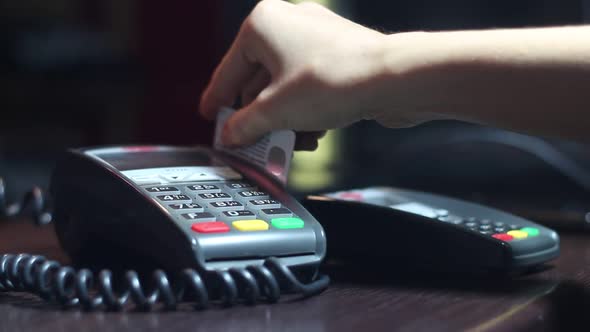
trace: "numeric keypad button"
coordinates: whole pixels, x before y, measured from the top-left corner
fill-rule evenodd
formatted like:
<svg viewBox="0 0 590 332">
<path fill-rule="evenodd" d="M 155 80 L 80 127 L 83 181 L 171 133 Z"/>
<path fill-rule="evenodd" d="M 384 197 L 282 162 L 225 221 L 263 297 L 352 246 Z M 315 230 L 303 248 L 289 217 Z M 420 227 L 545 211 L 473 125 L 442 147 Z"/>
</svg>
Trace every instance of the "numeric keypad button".
<svg viewBox="0 0 590 332">
<path fill-rule="evenodd" d="M 286 208 L 272 208 L 270 209 L 261 209 L 260 212 L 260 217 L 270 220 L 276 218 L 285 218 L 292 217 L 293 215 L 292 211 Z"/>
<path fill-rule="evenodd" d="M 264 192 L 255 190 L 243 190 L 245 191 L 240 191 L 239 190 L 238 195 L 240 198 L 249 200 L 252 199 L 264 199 L 269 198 L 268 194 Z"/>
<path fill-rule="evenodd" d="M 227 221 L 234 221 L 241 220 L 256 219 L 256 214 L 251 211 L 247 210 L 233 210 L 229 211 L 224 211 L 220 214 L 221 218 Z"/>
<path fill-rule="evenodd" d="M 254 189 L 257 188 L 253 185 L 247 182 L 242 181 L 236 182 L 237 181 L 226 182 L 225 185 L 226 187 L 231 190 L 239 190 L 250 189 Z"/>
<path fill-rule="evenodd" d="M 230 201 L 224 201 L 210 202 L 208 206 L 208 208 L 212 211 L 219 212 L 231 210 L 242 210 L 244 209 L 244 205 L 237 201 L 232 201 L 234 200 Z"/>
<path fill-rule="evenodd" d="M 206 203 L 214 201 L 229 201 L 234 200 L 232 196 L 226 193 L 222 192 L 218 193 L 206 193 L 198 194 L 196 195 L 196 199 Z"/>
<path fill-rule="evenodd" d="M 180 190 L 176 187 L 172 186 L 151 186 L 145 188 L 146 191 L 153 195 L 155 195 L 160 194 L 158 195 L 167 194 L 180 194 Z"/>
<path fill-rule="evenodd" d="M 276 208 L 280 208 L 281 206 L 280 202 L 277 201 L 273 199 L 256 199 L 252 200 L 248 200 L 247 204 L 249 208 L 256 209 L 265 209 Z"/>
<path fill-rule="evenodd" d="M 160 195 L 156 196 L 160 201 L 164 202 L 183 203 L 190 203 L 192 202 L 191 198 L 186 195 L 182 194 L 178 195 Z"/>
<path fill-rule="evenodd" d="M 483 224 L 479 226 L 479 230 L 484 231 L 488 231 L 492 229 L 492 226 L 488 224 Z"/>
<path fill-rule="evenodd" d="M 494 230 L 494 232 L 499 233 L 503 233 L 507 231 L 507 228 L 505 227 L 495 227 Z"/>
<path fill-rule="evenodd" d="M 218 186 L 210 184 L 199 184 L 195 185 L 191 185 L 186 187 L 189 191 L 194 192 L 199 194 L 204 193 L 217 193 L 221 192 L 221 190 Z"/>
<path fill-rule="evenodd" d="M 200 205 L 195 203 L 181 203 L 177 204 L 169 204 L 168 207 L 170 207 L 173 211 L 178 212 L 186 213 L 187 212 L 204 212 L 204 208 Z"/>
<path fill-rule="evenodd" d="M 186 220 L 188 220 L 193 222 L 204 221 L 215 221 L 215 218 L 216 219 L 214 215 L 208 212 L 196 212 L 192 213 L 187 213 L 180 215 Z"/>
</svg>

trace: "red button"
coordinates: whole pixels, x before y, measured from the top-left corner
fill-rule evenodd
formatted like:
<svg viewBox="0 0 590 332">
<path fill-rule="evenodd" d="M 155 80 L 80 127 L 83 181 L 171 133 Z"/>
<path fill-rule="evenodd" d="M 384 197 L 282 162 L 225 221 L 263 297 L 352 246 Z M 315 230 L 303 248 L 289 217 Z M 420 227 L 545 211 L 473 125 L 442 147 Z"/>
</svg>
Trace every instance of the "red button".
<svg viewBox="0 0 590 332">
<path fill-rule="evenodd" d="M 513 240 L 513 237 L 510 235 L 503 233 L 499 234 L 497 234 L 491 235 L 495 238 L 504 241 L 508 242 L 509 241 Z"/>
<path fill-rule="evenodd" d="M 203 233 L 220 233 L 227 232 L 231 229 L 223 222 L 215 221 L 217 222 L 210 222 L 194 223 L 191 225 L 191 229 L 196 232 Z"/>
</svg>

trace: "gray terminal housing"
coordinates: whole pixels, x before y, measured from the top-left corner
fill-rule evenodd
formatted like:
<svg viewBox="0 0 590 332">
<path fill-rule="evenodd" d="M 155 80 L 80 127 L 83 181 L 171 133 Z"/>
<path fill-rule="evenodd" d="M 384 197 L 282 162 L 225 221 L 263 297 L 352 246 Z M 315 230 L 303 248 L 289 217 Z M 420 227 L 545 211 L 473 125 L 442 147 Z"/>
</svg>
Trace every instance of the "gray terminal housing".
<svg viewBox="0 0 590 332">
<path fill-rule="evenodd" d="M 60 243 L 77 265 L 84 265 L 93 260 L 113 261 L 131 251 L 165 269 L 176 270 L 189 267 L 204 270 L 216 270 L 262 263 L 265 258 L 272 256 L 277 257 L 286 265 L 313 278 L 326 253 L 326 239 L 323 229 L 313 216 L 285 191 L 284 186 L 260 169 L 238 159 L 204 147 L 136 146 L 114 146 L 67 151 L 55 168 L 51 179 L 50 192 L 53 203 L 56 232 Z M 226 190 L 224 184 L 230 181 L 240 181 L 254 185 L 257 191 L 263 192 L 303 221 L 303 225 L 293 229 L 279 229 L 270 224 L 267 230 L 241 231 L 234 228 L 231 220 L 222 221 L 231 230 L 221 233 L 200 233 L 193 230 L 191 225 L 201 222 L 188 220 L 170 206 L 175 202 L 165 202 L 147 189 L 156 186 L 178 188 L 175 198 L 192 200 L 192 207 L 199 205 L 207 211 L 195 192 L 188 191 L 188 186 L 206 183 Z M 155 174 L 140 174 L 144 169 L 164 172 Z M 208 220 L 219 220 L 217 212 L 209 211 L 216 217 Z M 248 204 L 246 198 L 241 201 Z"/>
</svg>

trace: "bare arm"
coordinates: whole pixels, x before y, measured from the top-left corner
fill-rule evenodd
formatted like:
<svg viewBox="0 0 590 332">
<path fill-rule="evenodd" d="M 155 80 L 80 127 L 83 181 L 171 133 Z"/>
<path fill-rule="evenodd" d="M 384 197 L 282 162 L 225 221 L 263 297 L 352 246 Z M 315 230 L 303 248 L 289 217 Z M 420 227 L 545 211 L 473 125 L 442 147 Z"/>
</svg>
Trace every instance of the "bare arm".
<svg viewBox="0 0 590 332">
<path fill-rule="evenodd" d="M 385 103 L 377 107 L 374 117 L 386 126 L 396 126 L 396 109 L 413 110 L 415 114 L 423 114 L 417 117 L 426 120 L 437 117 L 458 119 L 506 128 L 536 134 L 590 140 L 590 26 L 423 33 L 412 33 L 387 36 L 387 44 L 385 54 L 388 74 L 379 86 L 385 98 L 377 97 Z"/>
<path fill-rule="evenodd" d="M 262 0 L 244 22 L 232 46 L 218 67 L 201 99 L 200 113 L 212 119 L 220 107 L 231 105 L 239 94 L 247 104 L 226 123 L 223 138 L 227 145 L 239 145 L 251 143 L 263 134 L 276 129 L 293 129 L 300 132 L 311 132 L 343 127 L 362 119 L 373 119 L 388 127 L 405 127 L 436 119 L 457 119 L 542 135 L 590 140 L 590 26 L 499 30 L 440 32 L 417 32 L 386 35 L 351 22 L 320 6 L 307 3 L 296 5 L 276 0 Z M 311 134 L 308 149 L 315 148 L 318 134 Z"/>
</svg>

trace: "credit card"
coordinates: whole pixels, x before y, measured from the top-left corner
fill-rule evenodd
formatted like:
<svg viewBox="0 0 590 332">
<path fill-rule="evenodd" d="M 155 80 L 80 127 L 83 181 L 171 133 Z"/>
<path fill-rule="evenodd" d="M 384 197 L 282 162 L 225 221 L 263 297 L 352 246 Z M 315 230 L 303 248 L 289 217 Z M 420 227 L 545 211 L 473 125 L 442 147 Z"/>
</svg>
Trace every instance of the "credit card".
<svg viewBox="0 0 590 332">
<path fill-rule="evenodd" d="M 214 142 L 214 149 L 223 151 L 265 169 L 269 174 L 279 179 L 285 185 L 286 185 L 295 143 L 295 133 L 291 130 L 278 130 L 267 134 L 260 139 L 253 145 L 237 148 L 228 148 L 221 145 L 221 134 L 225 123 L 230 115 L 237 111 L 231 108 L 223 107 L 217 115 Z"/>
</svg>

